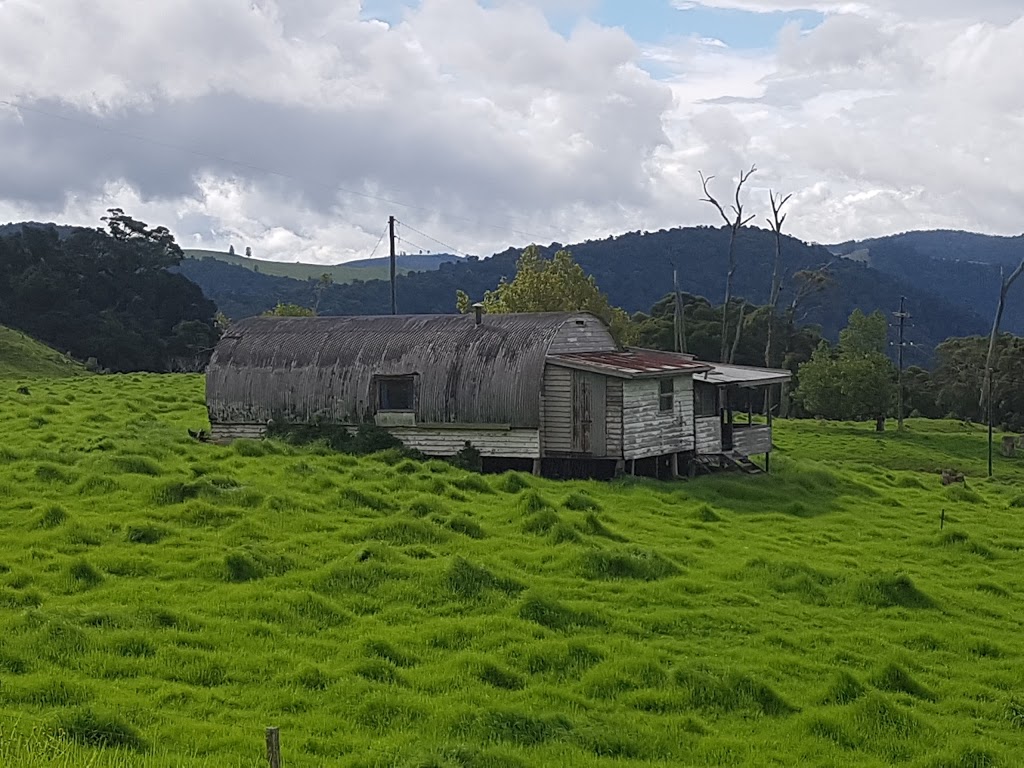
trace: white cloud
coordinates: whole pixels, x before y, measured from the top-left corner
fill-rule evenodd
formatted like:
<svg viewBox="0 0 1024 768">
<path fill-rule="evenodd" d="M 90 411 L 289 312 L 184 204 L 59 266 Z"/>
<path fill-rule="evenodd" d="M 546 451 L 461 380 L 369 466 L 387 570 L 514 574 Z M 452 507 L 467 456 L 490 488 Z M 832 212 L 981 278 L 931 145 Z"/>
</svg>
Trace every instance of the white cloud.
<svg viewBox="0 0 1024 768">
<path fill-rule="evenodd" d="M 392 25 L 361 20 L 359 2 L 260 0 L 249 5 L 225 0 L 150 0 L 143 15 L 132 0 L 8 0 L 0 3 L 0 97 L 25 106 L 22 112 L 0 106 L 0 219 L 53 219 L 93 225 L 106 206 L 117 204 L 148 221 L 169 225 L 188 245 L 252 247 L 258 256 L 331 262 L 368 255 L 391 213 L 459 249 L 485 254 L 534 239 L 567 242 L 624 231 L 715 221 L 698 199 L 697 169 L 727 177 L 756 162 L 761 169 L 751 187 L 753 207 L 764 207 L 768 187 L 795 192 L 789 224 L 796 235 L 824 242 L 919 227 L 950 226 L 1013 234 L 1024 228 L 1024 158 L 1017 139 L 1024 120 L 1024 95 L 1013 76 L 1024 64 L 1024 9 L 1012 24 L 993 21 L 1010 3 L 979 0 L 968 23 L 946 14 L 957 3 L 883 0 L 863 4 L 778 0 L 714 0 L 714 5 L 763 10 L 811 6 L 835 12 L 813 31 L 786 28 L 773 52 L 733 51 L 716 40 L 672 39 L 642 50 L 624 31 L 581 22 L 566 39 L 548 26 L 545 11 L 586 9 L 589 0 L 510 1 L 483 8 L 473 0 L 425 0 Z M 639 67 L 652 63 L 667 76 L 659 81 Z"/>
</svg>

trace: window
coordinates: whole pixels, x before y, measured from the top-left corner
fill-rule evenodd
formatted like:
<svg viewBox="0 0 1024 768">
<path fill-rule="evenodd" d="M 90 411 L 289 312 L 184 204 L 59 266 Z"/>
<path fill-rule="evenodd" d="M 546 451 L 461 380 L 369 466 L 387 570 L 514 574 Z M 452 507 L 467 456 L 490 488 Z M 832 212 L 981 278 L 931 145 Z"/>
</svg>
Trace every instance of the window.
<svg viewBox="0 0 1024 768">
<path fill-rule="evenodd" d="M 695 416 L 700 417 L 709 417 L 718 415 L 718 400 L 716 387 L 698 382 L 695 382 L 694 395 L 695 393 Z"/>
<path fill-rule="evenodd" d="M 661 379 L 659 382 L 659 410 L 662 412 L 673 411 L 674 383 L 673 379 Z"/>
<path fill-rule="evenodd" d="M 415 411 L 415 380 L 413 376 L 404 376 L 402 377 L 381 378 L 377 379 L 377 411 Z"/>
</svg>

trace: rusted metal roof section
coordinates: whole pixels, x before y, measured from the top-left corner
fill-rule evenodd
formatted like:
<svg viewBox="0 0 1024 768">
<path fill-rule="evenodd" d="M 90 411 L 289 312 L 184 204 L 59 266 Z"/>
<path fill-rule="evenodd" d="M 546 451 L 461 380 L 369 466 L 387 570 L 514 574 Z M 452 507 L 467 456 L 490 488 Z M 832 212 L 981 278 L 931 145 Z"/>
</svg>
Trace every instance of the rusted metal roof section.
<svg viewBox="0 0 1024 768">
<path fill-rule="evenodd" d="M 420 423 L 496 424 L 530 428 L 540 427 L 540 390 L 548 347 L 565 323 L 592 316 L 581 313 L 535 313 L 484 316 L 478 326 L 473 315 L 423 315 L 298 318 L 268 317 L 249 318 L 230 327 L 217 346 L 207 371 L 207 404 L 212 423 L 263 423 L 281 415 L 290 420 L 357 424 L 374 419 L 374 377 L 417 375 L 416 420 Z"/>
<path fill-rule="evenodd" d="M 622 351 L 570 353 L 550 356 L 548 361 L 561 366 L 597 372 L 620 378 L 647 378 L 681 374 L 694 374 L 710 370 L 712 365 L 695 360 L 691 355 L 656 350 L 638 349 L 630 349 Z"/>
</svg>

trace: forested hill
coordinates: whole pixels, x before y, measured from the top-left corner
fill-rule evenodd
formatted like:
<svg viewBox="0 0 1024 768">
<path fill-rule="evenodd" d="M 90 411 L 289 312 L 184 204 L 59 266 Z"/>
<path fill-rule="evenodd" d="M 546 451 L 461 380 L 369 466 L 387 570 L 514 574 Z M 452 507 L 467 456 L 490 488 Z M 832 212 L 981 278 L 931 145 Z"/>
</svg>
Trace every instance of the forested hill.
<svg viewBox="0 0 1024 768">
<path fill-rule="evenodd" d="M 681 290 L 719 302 L 723 295 L 728 249 L 728 230 L 700 226 L 649 233 L 631 232 L 612 238 L 566 246 L 615 304 L 631 312 L 647 310 L 671 290 L 673 268 L 678 271 Z M 853 309 L 893 311 L 898 307 L 901 294 L 907 296 L 915 315 L 914 342 L 928 349 L 947 337 L 984 332 L 988 322 L 968 304 L 943 300 L 910 281 L 898 280 L 858 261 L 836 257 L 827 249 L 786 237 L 783 250 L 784 282 L 782 303 L 790 303 L 795 286 L 792 276 L 798 271 L 828 266 L 834 282 L 822 293 L 807 300 L 797 320 L 821 325 L 826 335 L 835 338 Z M 509 249 L 490 258 L 443 264 L 437 270 L 398 276 L 397 285 L 399 311 L 406 313 L 442 313 L 454 311 L 456 289 L 463 289 L 475 299 L 496 286 L 502 277 L 513 277 L 520 249 Z M 180 265 L 181 272 L 201 286 L 227 316 L 235 318 L 261 313 L 279 301 L 310 305 L 314 299 L 310 283 L 259 275 L 212 260 L 187 260 Z M 737 267 L 734 294 L 756 303 L 766 303 L 770 286 L 774 245 L 772 233 L 751 227 L 741 231 L 737 246 Z M 321 314 L 373 314 L 389 312 L 390 293 L 387 281 L 369 281 L 333 286 L 324 293 L 320 305 Z M 563 246 L 556 244 L 541 249 L 549 256 Z"/>
<path fill-rule="evenodd" d="M 903 280 L 952 303 L 974 308 L 990 322 L 994 312 L 1000 286 L 999 267 L 1011 270 L 1024 259 L 1024 235 L 1015 237 L 1001 237 L 956 231 L 924 231 L 905 233 L 882 238 L 844 243 L 829 248 L 837 254 L 848 255 L 885 274 Z M 1006 309 L 1003 328 L 1018 333 L 1024 333 L 1024 283 L 1019 283 L 1012 289 Z"/>
</svg>

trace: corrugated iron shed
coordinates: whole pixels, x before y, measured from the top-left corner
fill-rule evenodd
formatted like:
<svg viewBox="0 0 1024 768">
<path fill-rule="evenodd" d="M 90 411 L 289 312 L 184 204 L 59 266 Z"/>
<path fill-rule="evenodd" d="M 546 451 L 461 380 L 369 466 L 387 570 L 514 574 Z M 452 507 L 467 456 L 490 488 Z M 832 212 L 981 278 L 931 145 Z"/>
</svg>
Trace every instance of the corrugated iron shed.
<svg viewBox="0 0 1024 768">
<path fill-rule="evenodd" d="M 567 367 L 596 372 L 611 376 L 630 379 L 660 377 L 679 374 L 694 374 L 710 370 L 710 364 L 697 361 L 691 356 L 683 354 L 657 350 L 637 349 L 619 351 L 570 353 L 550 356 L 548 361 Z"/>
<path fill-rule="evenodd" d="M 586 315 L 579 313 L 533 313 L 529 314 L 485 315 L 478 326 L 473 315 L 424 315 L 297 318 L 269 317 L 250 318 L 234 325 L 224 334 L 213 355 L 207 372 L 207 402 L 211 421 L 223 423 L 263 423 L 281 416 L 293 421 L 326 421 L 353 425 L 369 420 L 373 407 L 373 377 L 418 374 L 417 423 L 487 423 L 529 428 L 540 427 L 540 389 L 548 347 L 564 324 Z"/>
</svg>

